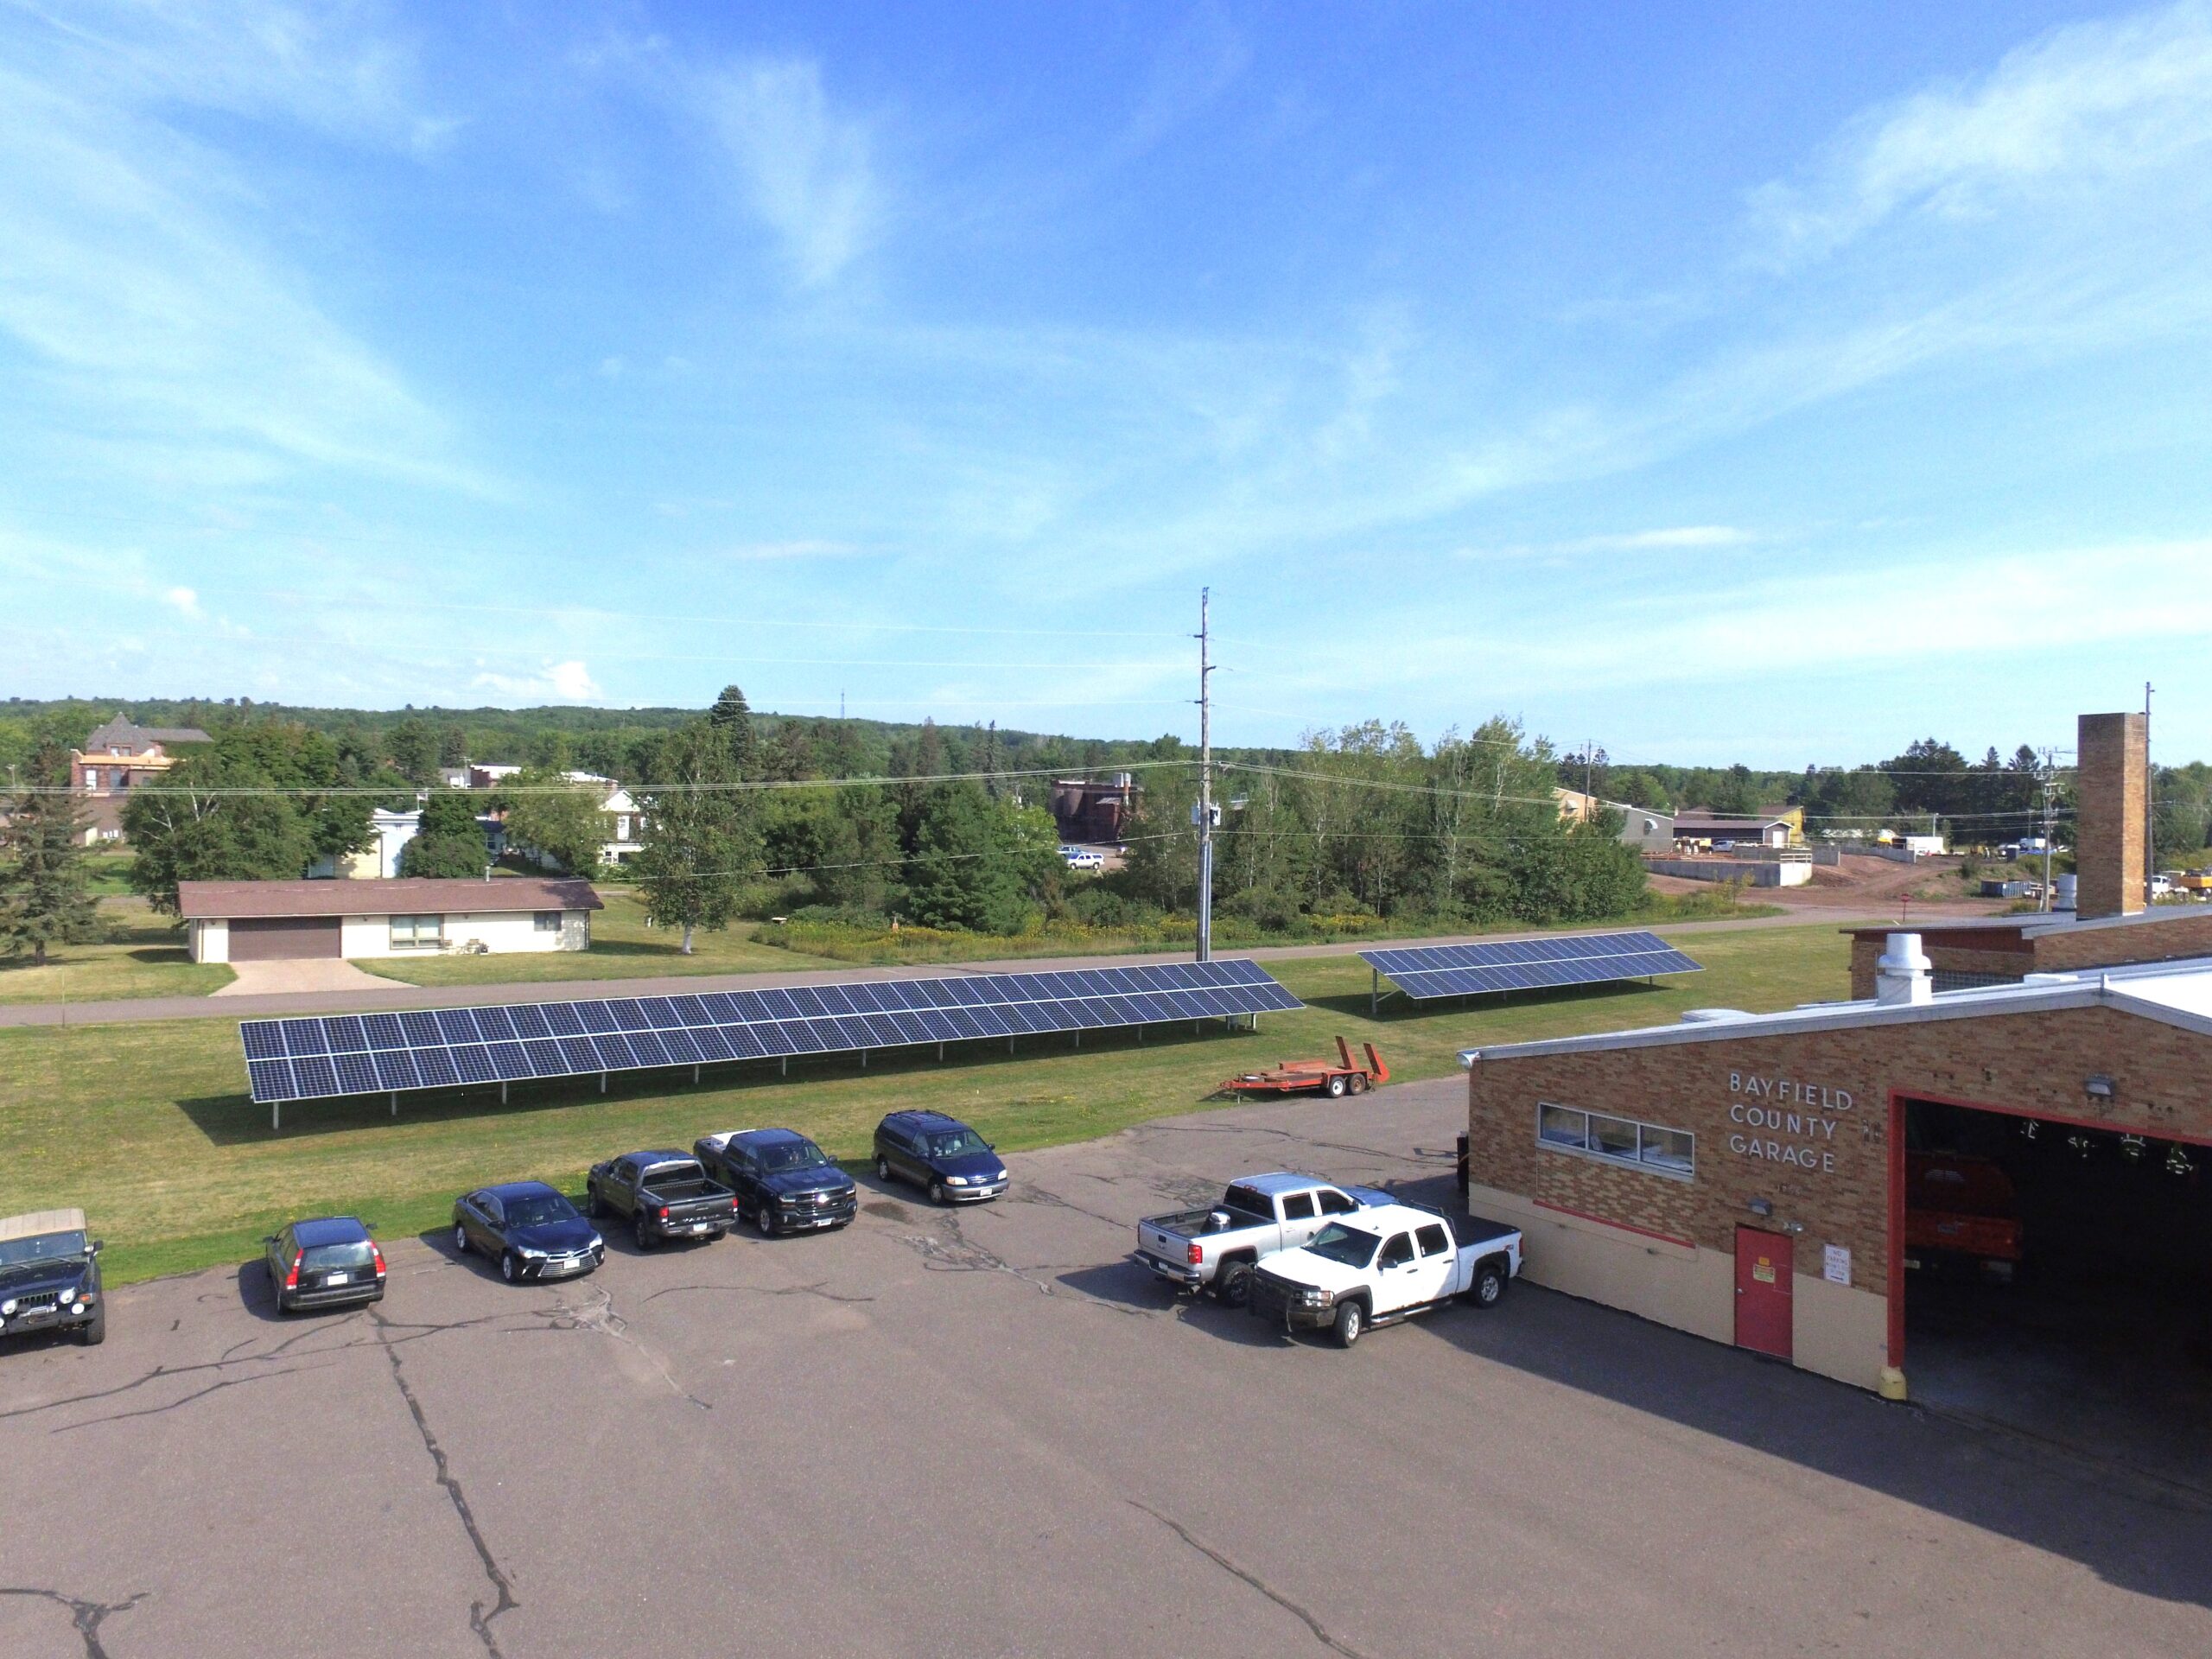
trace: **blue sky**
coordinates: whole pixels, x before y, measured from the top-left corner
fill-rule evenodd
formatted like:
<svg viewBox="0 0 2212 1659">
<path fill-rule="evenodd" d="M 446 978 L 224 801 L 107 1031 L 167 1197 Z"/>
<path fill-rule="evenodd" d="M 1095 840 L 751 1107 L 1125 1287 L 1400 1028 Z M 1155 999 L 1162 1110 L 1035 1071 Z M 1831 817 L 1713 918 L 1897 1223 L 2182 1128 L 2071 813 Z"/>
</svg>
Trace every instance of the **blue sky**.
<svg viewBox="0 0 2212 1659">
<path fill-rule="evenodd" d="M 340 6 L 0 3 L 0 695 L 235 695 L 315 703 L 703 703 L 733 678 L 761 706 L 1108 734 L 1195 733 L 1190 643 L 1199 586 L 1214 588 L 1223 741 L 1267 743 L 1375 715 L 1431 738 L 1498 711 L 1624 760 L 1853 762 L 1934 731 L 1967 746 L 2069 741 L 2075 711 L 2130 706 L 2157 680 L 2163 757 L 2211 753 L 2212 6 Z"/>
</svg>

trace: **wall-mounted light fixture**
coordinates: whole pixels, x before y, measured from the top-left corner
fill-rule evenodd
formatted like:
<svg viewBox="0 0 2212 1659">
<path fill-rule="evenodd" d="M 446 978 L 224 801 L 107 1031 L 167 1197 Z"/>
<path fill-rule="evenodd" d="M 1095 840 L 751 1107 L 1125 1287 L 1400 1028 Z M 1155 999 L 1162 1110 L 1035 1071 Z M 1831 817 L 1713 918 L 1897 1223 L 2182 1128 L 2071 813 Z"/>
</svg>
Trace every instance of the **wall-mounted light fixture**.
<svg viewBox="0 0 2212 1659">
<path fill-rule="evenodd" d="M 2093 1074 L 2084 1080 L 2083 1087 L 2087 1095 L 2094 1099 L 2108 1101 L 2113 1098 L 2115 1091 L 2113 1081 L 2109 1076 L 2102 1074 Z"/>
<path fill-rule="evenodd" d="M 1751 1212 L 1762 1217 L 1770 1217 L 1773 1214 L 1773 1205 L 1771 1201 L 1764 1198 L 1755 1198 L 1749 1202 L 1748 1208 Z"/>
<path fill-rule="evenodd" d="M 1804 1224 L 1796 1220 L 1789 1220 L 1780 1224 L 1781 1230 L 1787 1235 L 1794 1236 L 1802 1235 L 1805 1230 Z"/>
</svg>

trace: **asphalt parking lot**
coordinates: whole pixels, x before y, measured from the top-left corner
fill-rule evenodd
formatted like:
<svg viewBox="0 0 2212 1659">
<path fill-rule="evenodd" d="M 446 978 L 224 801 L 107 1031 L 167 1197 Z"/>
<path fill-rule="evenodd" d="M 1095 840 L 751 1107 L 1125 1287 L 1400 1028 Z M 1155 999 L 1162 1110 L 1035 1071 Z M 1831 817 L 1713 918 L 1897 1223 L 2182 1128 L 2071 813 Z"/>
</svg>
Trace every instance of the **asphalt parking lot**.
<svg viewBox="0 0 2212 1659">
<path fill-rule="evenodd" d="M 514 1288 L 427 1241 L 391 1243 L 391 1291 L 377 1310 L 277 1321 L 257 1264 L 119 1290 L 102 1349 L 52 1342 L 1 1349 L 0 1653 L 16 1656 L 711 1654 L 1179 1655 L 2201 1654 L 2212 1649 L 2212 1508 L 2192 1493 L 2010 1433 L 1907 1408 L 1526 1286 L 1491 1313 L 1455 1307 L 1340 1352 L 1160 1290 L 1123 1259 L 1136 1216 L 1210 1198 L 1230 1174 L 1287 1165 L 1446 1198 L 1464 1089 L 1449 1079 L 1344 1102 L 1236 1108 L 1014 1160 L 1014 1196 L 988 1209 L 934 1211 L 911 1192 L 864 1191 L 861 1220 L 845 1234 L 632 1253 L 619 1237 L 598 1274 L 571 1285 Z"/>
</svg>

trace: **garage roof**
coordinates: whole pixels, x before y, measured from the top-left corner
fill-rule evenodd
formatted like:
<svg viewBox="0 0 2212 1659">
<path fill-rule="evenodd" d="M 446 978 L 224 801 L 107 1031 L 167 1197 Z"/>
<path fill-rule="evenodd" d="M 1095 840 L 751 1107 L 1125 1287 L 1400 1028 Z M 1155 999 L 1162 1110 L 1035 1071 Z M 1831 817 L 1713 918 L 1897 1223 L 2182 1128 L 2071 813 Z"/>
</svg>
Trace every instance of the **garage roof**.
<svg viewBox="0 0 2212 1659">
<path fill-rule="evenodd" d="M 2022 982 L 1938 994 L 1926 1003 L 1883 1004 L 1871 1000 L 1807 1005 L 1776 1013 L 1731 1014 L 1717 1019 L 1712 1010 L 1696 1022 L 1464 1050 L 1458 1058 L 1464 1067 L 1479 1060 L 1716 1041 L 1895 1024 L 1906 1025 L 2102 1005 L 2212 1037 L 2212 957 L 2171 962 L 2032 975 Z"/>
<path fill-rule="evenodd" d="M 184 881 L 179 884 L 179 913 L 183 919 L 295 918 L 397 914 L 486 913 L 604 908 L 602 902 L 588 881 L 535 878 L 455 879 L 403 878 L 365 880 Z"/>
</svg>

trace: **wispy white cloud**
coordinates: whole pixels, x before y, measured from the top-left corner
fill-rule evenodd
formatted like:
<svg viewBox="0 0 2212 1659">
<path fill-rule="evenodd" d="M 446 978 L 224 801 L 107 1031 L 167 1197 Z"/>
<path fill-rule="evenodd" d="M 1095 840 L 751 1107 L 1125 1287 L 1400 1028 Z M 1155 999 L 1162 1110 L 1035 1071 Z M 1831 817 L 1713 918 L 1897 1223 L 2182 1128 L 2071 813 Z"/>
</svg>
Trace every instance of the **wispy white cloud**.
<svg viewBox="0 0 2212 1659">
<path fill-rule="evenodd" d="M 819 66 L 810 60 L 758 61 L 707 78 L 702 94 L 707 112 L 740 168 L 752 209 L 779 239 L 793 277 L 802 287 L 818 287 L 835 279 L 875 240 L 882 227 L 884 208 L 872 156 L 872 136 L 867 121 L 834 109 L 824 90 Z"/>
<path fill-rule="evenodd" d="M 2212 145 L 2212 10 L 2198 0 L 2123 17 L 2059 29 L 2009 54 L 1985 77 L 1930 87 L 1863 114 L 1836 138 L 1808 180 L 1766 184 L 1752 194 L 1752 208 L 1772 255 L 1784 259 L 1830 251 L 1897 214 L 1916 213 L 1952 219 L 1978 217 L 2026 191 L 2080 188 L 2166 168 Z"/>
<path fill-rule="evenodd" d="M 180 585 L 169 588 L 162 594 L 163 599 L 187 619 L 198 620 L 205 616 L 197 593 L 193 588 Z"/>
<path fill-rule="evenodd" d="M 256 226 L 265 207 L 253 175 L 204 135 L 210 109 L 255 121 L 304 124 L 331 137 L 411 152 L 431 140 L 406 103 L 404 54 L 282 7 L 73 8 L 64 21 L 20 11 L 0 23 L 13 64 L 0 79 L 0 329 L 28 350 L 32 365 L 6 401 L 70 411 L 63 427 L 143 472 L 205 461 L 210 480 L 253 481 L 303 464 L 363 469 L 448 486 L 482 487 L 452 461 L 453 433 L 376 351 L 327 313 Z"/>
<path fill-rule="evenodd" d="M 602 700 L 605 694 L 581 659 L 546 664 L 542 672 L 533 675 L 510 675 L 490 671 L 476 674 L 472 685 L 513 700 L 564 702 L 588 702 Z"/>
</svg>

